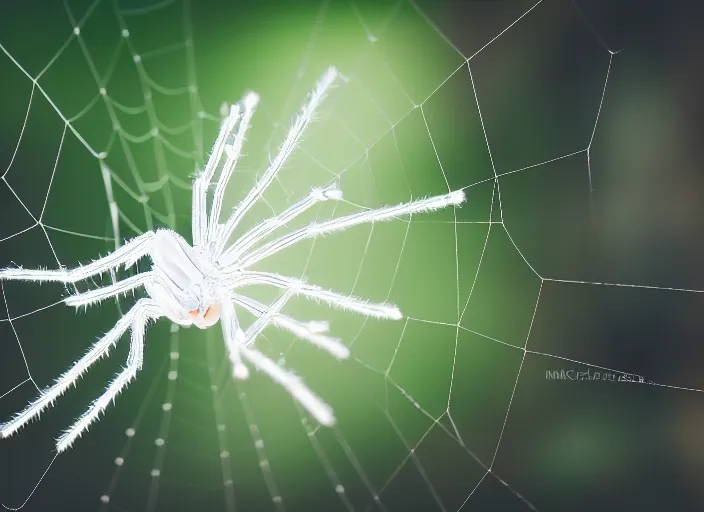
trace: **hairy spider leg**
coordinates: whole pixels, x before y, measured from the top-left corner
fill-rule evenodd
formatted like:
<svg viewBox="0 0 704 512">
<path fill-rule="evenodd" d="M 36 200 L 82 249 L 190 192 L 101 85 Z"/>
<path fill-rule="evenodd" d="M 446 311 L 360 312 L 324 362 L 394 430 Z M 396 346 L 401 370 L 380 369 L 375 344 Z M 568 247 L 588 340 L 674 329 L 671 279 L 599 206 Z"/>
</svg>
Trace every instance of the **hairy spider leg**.
<svg viewBox="0 0 704 512">
<path fill-rule="evenodd" d="M 216 186 L 211 207 L 207 231 L 203 241 L 206 242 L 211 242 L 218 236 L 219 230 L 219 222 L 225 190 L 239 158 L 245 141 L 245 137 L 260 97 L 256 93 L 250 92 L 243 98 L 244 112 L 240 121 L 238 130 L 233 141 L 232 145 L 223 145 L 222 150 L 226 153 L 227 157 Z"/>
<path fill-rule="evenodd" d="M 347 229 L 356 225 L 391 220 L 405 215 L 432 211 L 444 208 L 448 206 L 459 206 L 465 199 L 465 194 L 461 189 L 446 194 L 377 209 L 364 211 L 318 223 L 312 223 L 258 248 L 246 255 L 235 264 L 239 268 L 246 268 L 298 242 L 318 236 Z"/>
<path fill-rule="evenodd" d="M 229 278 L 227 286 L 231 288 L 254 284 L 264 284 L 292 290 L 306 297 L 326 302 L 331 305 L 350 310 L 369 316 L 393 319 L 399 319 L 403 316 L 396 306 L 389 304 L 375 304 L 334 292 L 325 290 L 297 279 L 272 273 L 247 271 L 243 269 L 300 241 L 323 234 L 341 230 L 363 223 L 389 220 L 403 215 L 440 209 L 448 206 L 461 204 L 465 198 L 464 192 L 460 190 L 448 194 L 374 210 L 360 212 L 321 223 L 313 223 L 258 248 L 247 255 L 241 260 L 231 264 L 222 272 Z"/>
<path fill-rule="evenodd" d="M 234 378 L 245 379 L 249 376 L 249 371 L 242 361 L 240 351 L 240 345 L 236 339 L 236 334 L 239 327 L 239 323 L 235 313 L 235 309 L 232 300 L 223 300 L 221 319 L 224 340 L 232 366 L 232 374 Z"/>
<path fill-rule="evenodd" d="M 231 107 L 228 115 L 223 122 L 205 168 L 198 174 L 192 185 L 192 230 L 193 246 L 200 246 L 204 240 L 207 230 L 207 192 L 213 178 L 214 174 L 224 150 L 223 150 L 227 137 L 234 129 L 239 118 L 240 110 L 240 106 L 234 103 Z"/>
<path fill-rule="evenodd" d="M 278 172 L 294 150 L 303 132 L 312 119 L 315 111 L 324 97 L 327 91 L 337 76 L 337 68 L 329 67 L 317 83 L 315 88 L 289 131 L 276 156 L 264 174 L 241 202 L 237 206 L 216 238 L 213 253 L 214 258 L 218 259 L 237 226 L 241 220 L 275 178 Z"/>
<path fill-rule="evenodd" d="M 139 301 L 136 305 L 123 315 L 112 328 L 85 353 L 76 363 L 57 379 L 53 385 L 41 391 L 39 396 L 24 409 L 8 421 L 0 425 L 0 437 L 9 437 L 34 418 L 39 416 L 43 410 L 53 405 L 54 401 L 60 396 L 97 361 L 108 354 L 109 350 L 118 342 L 121 337 L 149 303 Z"/>
<path fill-rule="evenodd" d="M 353 311 L 367 316 L 391 319 L 401 319 L 402 315 L 399 309 L 394 304 L 380 303 L 373 303 L 354 297 L 326 290 L 314 285 L 308 284 L 301 280 L 273 273 L 254 271 L 242 271 L 232 282 L 232 286 L 237 288 L 250 285 L 269 285 L 291 291 L 295 294 L 326 303 L 344 310 Z"/>
<path fill-rule="evenodd" d="M 335 338 L 321 334 L 321 327 L 323 332 L 327 332 L 327 324 L 319 322 L 302 322 L 283 314 L 279 313 L 272 318 L 272 323 L 278 327 L 287 330 L 299 338 L 312 344 L 326 351 L 338 359 L 343 359 L 349 357 L 349 349 L 343 344 L 339 338 Z M 255 316 L 259 317 L 264 314 L 267 308 L 265 305 L 253 299 L 237 294 L 232 294 L 231 297 L 233 302 L 245 309 Z"/>
<path fill-rule="evenodd" d="M 146 285 L 147 283 L 155 278 L 155 272 L 145 272 L 127 278 L 113 284 L 68 296 L 63 301 L 66 305 L 78 308 L 91 306 L 110 298 L 121 295 L 124 295 L 138 288 Z"/>
<path fill-rule="evenodd" d="M 269 218 L 255 226 L 234 242 L 220 257 L 218 261 L 221 266 L 226 267 L 231 265 L 237 261 L 239 257 L 257 243 L 269 236 L 279 228 L 284 226 L 317 204 L 331 199 L 336 200 L 342 199 L 342 192 L 335 186 L 323 188 L 315 188 L 305 197 L 276 216 Z"/>
<path fill-rule="evenodd" d="M 144 286 L 152 297 L 164 303 L 167 308 L 164 314 L 177 323 L 184 325 L 190 325 L 190 321 L 182 322 L 181 318 L 186 314 L 196 319 L 201 312 L 197 310 L 185 310 L 180 304 L 188 302 L 187 290 L 183 290 L 186 283 L 199 282 L 210 269 L 202 268 L 198 262 L 194 261 L 195 255 L 192 249 L 180 235 L 168 229 L 160 229 L 153 240 L 149 254 L 153 262 L 152 271 L 135 275 L 113 284 L 69 296 L 64 301 L 67 305 L 75 307 L 87 307 L 113 297 L 131 292 L 140 287 Z M 160 297 L 155 297 L 150 290 L 150 285 L 156 282 L 160 283 L 164 289 L 169 291 L 164 294 L 157 291 Z M 206 317 L 212 307 L 203 312 Z"/>
<path fill-rule="evenodd" d="M 0 280 L 17 280 L 41 282 L 57 282 L 72 284 L 109 271 L 123 265 L 127 267 L 132 266 L 142 257 L 148 254 L 156 234 L 150 231 L 128 241 L 119 248 L 104 257 L 85 265 L 70 269 L 46 270 L 38 269 L 8 268 L 0 270 Z"/>
<path fill-rule="evenodd" d="M 280 312 L 287 302 L 293 295 L 292 290 L 286 290 L 248 329 L 245 334 L 239 327 L 235 336 L 241 355 L 251 363 L 256 369 L 265 373 L 273 380 L 281 385 L 320 423 L 328 426 L 334 424 L 334 416 L 331 407 L 309 389 L 298 376 L 286 370 L 260 352 L 250 347 L 252 343 L 262 331 Z"/>
<path fill-rule="evenodd" d="M 131 327 L 131 336 L 130 349 L 126 366 L 122 372 L 118 373 L 106 389 L 91 405 L 56 441 L 57 452 L 61 453 L 71 446 L 73 442 L 83 434 L 88 428 L 110 404 L 137 374 L 142 369 L 144 349 L 144 338 L 146 326 L 149 320 L 157 319 L 163 315 L 156 301 L 152 299 L 140 299 L 133 308 L 134 312 Z"/>
</svg>

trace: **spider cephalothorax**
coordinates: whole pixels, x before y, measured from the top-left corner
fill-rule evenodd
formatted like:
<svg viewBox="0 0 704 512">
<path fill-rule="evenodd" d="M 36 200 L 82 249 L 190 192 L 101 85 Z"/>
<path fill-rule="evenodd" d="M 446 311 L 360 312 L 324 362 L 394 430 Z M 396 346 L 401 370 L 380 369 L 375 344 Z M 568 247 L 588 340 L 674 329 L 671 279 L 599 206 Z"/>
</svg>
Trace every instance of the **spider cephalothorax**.
<svg viewBox="0 0 704 512">
<path fill-rule="evenodd" d="M 155 287 L 160 287 L 177 300 L 171 301 L 164 295 L 163 302 L 164 315 L 175 323 L 185 326 L 195 325 L 203 329 L 213 325 L 219 320 L 221 309 L 220 303 L 226 298 L 225 291 L 220 288 L 223 278 L 220 268 L 209 259 L 208 254 L 192 248 L 185 239 L 171 230 L 161 229 L 156 232 L 150 256 L 153 262 L 152 271 L 154 278 L 146 282 L 145 286 L 150 296 L 154 297 L 163 291 Z"/>
<path fill-rule="evenodd" d="M 306 102 L 274 159 L 261 177 L 224 223 L 219 223 L 225 189 L 237 163 L 258 99 L 256 94 L 248 93 L 239 104 L 233 105 L 223 123 L 206 166 L 194 181 L 192 195 L 192 245 L 174 231 L 167 229 L 146 232 L 132 239 L 105 257 L 74 269 L 30 270 L 11 268 L 0 270 L 0 280 L 74 283 L 123 267 L 130 267 L 147 255 L 152 261 L 151 269 L 110 285 L 67 297 L 64 302 L 73 307 L 86 307 L 142 287 L 149 296 L 138 300 L 128 312 L 70 368 L 23 410 L 0 426 L 0 437 L 10 436 L 47 408 L 115 345 L 127 330 L 131 331 L 130 350 L 126 366 L 82 415 L 57 440 L 58 452 L 67 449 L 89 426 L 136 375 L 142 365 L 145 327 L 149 321 L 164 317 L 179 325 L 208 328 L 220 321 L 225 342 L 235 378 L 245 379 L 250 373 L 244 360 L 283 386 L 320 424 L 331 425 L 334 421 L 332 409 L 293 375 L 253 347 L 255 339 L 270 323 L 286 330 L 339 358 L 348 357 L 349 350 L 340 340 L 327 335 L 328 324 L 320 321 L 302 322 L 280 312 L 291 297 L 297 295 L 369 316 L 391 319 L 401 319 L 400 310 L 392 304 L 376 303 L 322 289 L 298 279 L 268 272 L 250 270 L 251 266 L 298 242 L 361 224 L 386 220 L 461 204 L 466 197 L 462 191 L 361 212 L 319 223 L 313 223 L 267 242 L 276 231 L 319 202 L 342 199 L 342 192 L 334 186 L 313 189 L 310 194 L 277 215 L 262 221 L 229 245 L 230 239 L 240 221 L 271 183 L 294 149 L 317 107 L 338 74 L 332 66 L 324 74 Z M 284 291 L 272 304 L 265 305 L 240 293 L 240 289 L 251 285 L 269 285 Z M 235 307 L 255 315 L 256 319 L 244 332 L 239 323 Z M 207 191 L 214 181 L 215 171 L 222 163 L 209 214 L 207 210 Z"/>
</svg>

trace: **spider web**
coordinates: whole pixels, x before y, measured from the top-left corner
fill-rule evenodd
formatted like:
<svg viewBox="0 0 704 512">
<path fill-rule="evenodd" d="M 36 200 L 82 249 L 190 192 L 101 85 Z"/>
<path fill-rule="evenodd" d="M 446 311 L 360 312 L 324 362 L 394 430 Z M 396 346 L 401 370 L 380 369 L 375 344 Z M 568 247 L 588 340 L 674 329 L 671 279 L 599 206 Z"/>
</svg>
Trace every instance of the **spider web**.
<svg viewBox="0 0 704 512">
<path fill-rule="evenodd" d="M 37 422 L 0 445 L 0 499 L 6 508 L 119 511 L 188 510 L 441 510 L 578 510 L 627 504 L 629 509 L 676 508 L 697 492 L 690 476 L 703 460 L 694 453 L 703 384 L 688 340 L 699 330 L 695 311 L 664 331 L 657 312 L 691 312 L 700 302 L 696 275 L 677 270 L 686 258 L 668 253 L 682 240 L 659 226 L 690 225 L 686 208 L 654 227 L 640 202 L 677 190 L 632 169 L 650 169 L 648 148 L 635 147 L 668 112 L 642 110 L 656 92 L 630 79 L 628 53 L 615 52 L 576 5 L 554 1 L 451 4 L 398 1 L 226 7 L 217 2 L 70 0 L 26 8 L 2 6 L 0 47 L 3 93 L 0 266 L 69 267 L 115 249 L 123 240 L 163 225 L 190 233 L 190 181 L 218 131 L 222 102 L 234 102 L 250 87 L 262 97 L 241 164 L 231 182 L 227 206 L 235 205 L 277 149 L 299 104 L 327 64 L 336 65 L 345 78 L 332 93 L 292 159 L 249 217 L 250 223 L 283 209 L 315 186 L 337 181 L 346 199 L 315 212 L 319 219 L 462 188 L 468 195 L 463 208 L 358 228 L 290 249 L 269 260 L 265 268 L 359 296 L 398 303 L 405 316 L 401 322 L 368 320 L 297 300 L 287 309 L 299 319 L 330 319 L 332 332 L 351 347 L 352 359 L 340 363 L 281 332 L 267 330 L 257 344 L 298 374 L 336 410 L 337 426 L 320 428 L 278 387 L 259 374 L 235 384 L 218 330 L 183 330 L 163 320 L 148 331 L 144 369 L 97 425 L 61 458 L 53 453 L 53 438 L 98 395 L 126 357 L 124 342 Z M 61 304 L 62 287 L 5 281 L 2 285 L 0 415 L 9 418 L 66 368 L 130 306 L 130 298 L 77 314 Z M 254 296 L 271 301 L 271 291 L 261 289 Z M 99 285 L 124 276 L 113 275 L 88 284 Z"/>
</svg>

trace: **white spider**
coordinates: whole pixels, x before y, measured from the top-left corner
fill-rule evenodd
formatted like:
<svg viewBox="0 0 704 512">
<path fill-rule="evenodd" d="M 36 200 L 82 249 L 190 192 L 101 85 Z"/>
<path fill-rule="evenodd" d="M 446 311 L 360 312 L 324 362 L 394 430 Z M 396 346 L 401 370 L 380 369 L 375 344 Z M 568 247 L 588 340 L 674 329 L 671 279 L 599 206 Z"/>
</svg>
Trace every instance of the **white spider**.
<svg viewBox="0 0 704 512">
<path fill-rule="evenodd" d="M 322 425 L 334 424 L 333 410 L 295 376 L 252 347 L 257 336 L 270 324 L 280 327 L 340 358 L 348 357 L 348 348 L 337 339 L 326 336 L 327 322 L 302 322 L 282 314 L 281 310 L 293 294 L 373 317 L 401 319 L 401 312 L 393 304 L 373 303 L 325 290 L 297 279 L 272 273 L 248 270 L 252 265 L 300 241 L 365 223 L 387 220 L 410 214 L 438 209 L 462 203 L 466 197 L 462 191 L 361 212 L 319 223 L 313 223 L 267 243 L 262 243 L 277 230 L 319 202 L 341 199 L 342 192 L 334 187 L 312 189 L 310 194 L 281 213 L 258 224 L 229 246 L 228 241 L 237 225 L 273 180 L 294 149 L 301 135 L 337 74 L 332 66 L 321 77 L 267 170 L 222 225 L 219 220 L 225 189 L 239 157 L 258 99 L 255 93 L 248 93 L 239 104 L 232 105 L 222 125 L 205 169 L 195 179 L 192 194 L 192 246 L 180 235 L 169 229 L 150 231 L 132 239 L 105 257 L 74 269 L 44 270 L 0 269 L 0 280 L 73 283 L 123 267 L 128 268 L 145 256 L 151 257 L 152 269 L 110 285 L 67 297 L 63 302 L 78 309 L 143 287 L 149 296 L 138 300 L 90 350 L 24 409 L 0 427 L 0 437 L 10 436 L 49 407 L 97 361 L 105 356 L 127 330 L 131 330 L 131 344 L 126 366 L 84 413 L 56 440 L 58 453 L 67 449 L 117 396 L 142 367 L 145 329 L 148 322 L 164 316 L 178 325 L 209 328 L 220 320 L 235 379 L 246 379 L 249 373 L 245 360 L 280 384 Z M 284 290 L 283 294 L 269 307 L 234 291 L 248 285 L 270 285 Z M 236 304 L 259 318 L 245 331 L 241 329 L 235 311 Z M 206 210 L 207 193 L 223 155 L 225 159 L 214 193 L 209 216 Z"/>
</svg>

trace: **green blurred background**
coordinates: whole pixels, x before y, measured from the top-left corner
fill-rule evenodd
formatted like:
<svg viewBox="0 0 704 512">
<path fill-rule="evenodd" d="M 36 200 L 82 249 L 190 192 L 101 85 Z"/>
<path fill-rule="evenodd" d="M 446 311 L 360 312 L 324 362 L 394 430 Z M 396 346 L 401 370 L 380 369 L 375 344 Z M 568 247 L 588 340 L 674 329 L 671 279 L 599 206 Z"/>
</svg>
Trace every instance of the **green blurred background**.
<svg viewBox="0 0 704 512">
<path fill-rule="evenodd" d="M 0 266 L 73 266 L 114 249 L 115 242 L 163 225 L 190 234 L 190 182 L 217 134 L 221 106 L 255 89 L 262 97 L 243 157 L 226 196 L 226 211 L 242 197 L 274 154 L 299 106 L 327 66 L 336 65 L 344 77 L 331 92 L 294 156 L 248 218 L 242 229 L 296 201 L 313 186 L 338 182 L 346 201 L 324 205 L 297 224 L 464 187 L 468 200 L 462 208 L 349 230 L 281 252 L 260 266 L 346 293 L 397 303 L 407 318 L 398 322 L 370 320 L 296 299 L 286 311 L 300 319 L 330 319 L 332 332 L 351 346 L 352 358 L 340 363 L 282 332 L 266 330 L 259 348 L 300 375 L 337 411 L 335 429 L 317 428 L 276 384 L 259 375 L 237 385 L 230 377 L 219 331 L 174 330 L 163 320 L 149 330 L 144 369 L 103 418 L 68 453 L 56 458 L 24 510 L 325 510 L 490 510 L 702 510 L 704 499 L 699 481 L 704 469 L 701 324 L 702 188 L 701 9 L 686 3 L 629 2 L 495 1 L 258 2 L 109 0 L 31 1 L 0 6 L 0 109 L 0 211 Z M 73 289 L 4 282 L 0 332 L 0 418 L 11 416 L 74 361 L 135 300 L 131 297 L 77 314 L 55 302 Z M 35 424 L 0 445 L 0 502 L 9 507 L 21 506 L 53 459 L 53 439 L 94 399 L 127 356 L 124 342 Z M 546 370 L 588 370 L 641 374 L 649 384 L 546 379 Z M 272 290 L 253 290 L 253 297 L 273 301 Z M 646 284 L 652 289 L 586 283 Z"/>
</svg>

